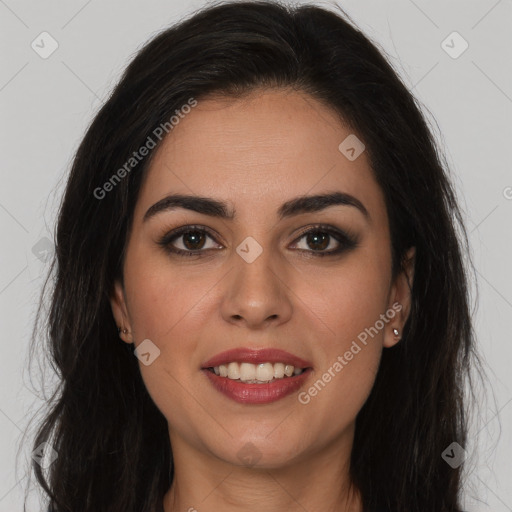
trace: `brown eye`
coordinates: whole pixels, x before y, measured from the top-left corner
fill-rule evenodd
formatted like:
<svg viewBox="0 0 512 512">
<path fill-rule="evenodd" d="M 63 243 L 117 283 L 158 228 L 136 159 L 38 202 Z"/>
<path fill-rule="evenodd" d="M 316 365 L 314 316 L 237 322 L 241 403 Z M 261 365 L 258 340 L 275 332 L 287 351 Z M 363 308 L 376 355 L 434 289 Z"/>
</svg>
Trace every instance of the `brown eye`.
<svg viewBox="0 0 512 512">
<path fill-rule="evenodd" d="M 355 248 L 358 244 L 357 238 L 328 225 L 324 226 L 320 225 L 303 232 L 296 240 L 293 245 L 293 249 L 298 249 L 305 253 L 309 253 L 314 256 L 320 256 L 337 255 L 347 250 Z"/>
<path fill-rule="evenodd" d="M 197 231 L 189 231 L 182 235 L 183 243 L 186 249 L 191 250 L 197 250 L 202 248 L 204 244 L 206 238 L 204 233 Z"/>
<path fill-rule="evenodd" d="M 329 242 L 331 237 L 328 233 L 316 232 L 310 231 L 306 236 L 306 242 L 311 249 L 316 250 L 324 250 L 329 246 Z"/>
<path fill-rule="evenodd" d="M 296 241 L 293 247 L 305 253 L 309 253 L 314 256 L 326 256 L 339 254 L 347 250 L 355 248 L 358 244 L 357 238 L 330 226 L 317 226 L 304 232 Z M 184 226 L 166 234 L 158 243 L 169 253 L 182 256 L 204 256 L 211 250 L 224 248 L 221 244 L 217 243 L 213 234 L 205 228 L 198 226 Z"/>
<path fill-rule="evenodd" d="M 184 226 L 164 235 L 158 243 L 168 251 L 173 254 L 188 256 L 197 256 L 210 250 L 222 248 L 216 241 L 212 234 L 204 228 L 192 226 Z"/>
</svg>

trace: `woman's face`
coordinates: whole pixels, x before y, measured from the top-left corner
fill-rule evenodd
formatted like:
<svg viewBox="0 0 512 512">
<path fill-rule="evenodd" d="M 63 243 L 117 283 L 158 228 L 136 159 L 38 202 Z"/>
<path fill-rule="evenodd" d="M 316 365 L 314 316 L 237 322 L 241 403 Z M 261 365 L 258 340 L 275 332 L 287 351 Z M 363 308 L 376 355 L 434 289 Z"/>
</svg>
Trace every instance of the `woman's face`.
<svg viewBox="0 0 512 512">
<path fill-rule="evenodd" d="M 331 110 L 303 93 L 277 90 L 256 92 L 244 99 L 203 99 L 176 125 L 156 154 L 139 195 L 124 264 L 124 288 L 117 282 L 111 303 L 118 325 L 129 329 L 122 339 L 139 347 L 140 369 L 149 393 L 167 420 L 174 453 L 195 453 L 230 463 L 277 467 L 307 459 L 333 446 L 351 446 L 355 418 L 372 389 L 383 348 L 399 341 L 392 328 L 403 328 L 409 309 L 409 292 L 404 273 L 392 281 L 390 235 L 383 194 L 372 174 L 366 152 L 354 135 Z M 170 194 L 203 198 L 217 202 L 211 207 L 199 201 L 161 202 Z M 304 370 L 301 375 L 280 376 L 293 365 Z M 330 200 L 319 198 L 296 203 L 297 199 L 330 194 Z M 185 226 L 196 226 L 173 236 L 171 232 Z M 209 369 L 224 362 L 227 369 Z M 222 354 L 232 349 L 246 349 L 226 355 Z M 283 352 L 258 352 L 264 349 L 277 349 Z"/>
</svg>

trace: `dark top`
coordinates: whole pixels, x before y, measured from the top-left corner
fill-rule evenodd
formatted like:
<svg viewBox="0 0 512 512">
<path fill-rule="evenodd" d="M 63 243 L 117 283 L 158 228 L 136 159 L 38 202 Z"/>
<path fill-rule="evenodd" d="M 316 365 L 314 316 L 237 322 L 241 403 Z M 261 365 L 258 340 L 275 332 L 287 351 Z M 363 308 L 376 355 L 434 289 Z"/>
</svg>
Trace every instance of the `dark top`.
<svg viewBox="0 0 512 512">
<path fill-rule="evenodd" d="M 374 512 L 393 512 L 388 509 L 377 509 L 379 510 L 375 510 Z M 158 508 L 158 512 L 163 512 L 163 507 L 161 506 Z M 49 507 L 47 512 L 52 512 L 51 508 Z M 162 505 L 164 504 L 160 504 Z"/>
<path fill-rule="evenodd" d="M 372 512 L 393 512 L 388 509 L 377 509 L 379 510 L 375 510 Z M 158 512 L 163 512 L 163 507 L 161 506 L 158 507 Z M 50 507 L 49 507 L 47 511 L 48 512 L 53 512 Z"/>
<path fill-rule="evenodd" d="M 372 511 L 375 512 L 392 512 L 391 510 L 386 508 L 387 509 L 381 508 L 377 510 Z M 159 507 L 159 512 L 163 512 L 163 503 L 161 503 Z M 49 508 L 48 507 L 48 512 L 52 512 L 53 511 Z"/>
<path fill-rule="evenodd" d="M 386 509 L 381 508 L 381 509 L 375 510 L 372 512 L 393 512 L 388 509 Z M 161 503 L 158 507 L 158 512 L 163 512 L 163 503 Z M 50 507 L 49 507 L 47 512 L 53 512 Z"/>
</svg>

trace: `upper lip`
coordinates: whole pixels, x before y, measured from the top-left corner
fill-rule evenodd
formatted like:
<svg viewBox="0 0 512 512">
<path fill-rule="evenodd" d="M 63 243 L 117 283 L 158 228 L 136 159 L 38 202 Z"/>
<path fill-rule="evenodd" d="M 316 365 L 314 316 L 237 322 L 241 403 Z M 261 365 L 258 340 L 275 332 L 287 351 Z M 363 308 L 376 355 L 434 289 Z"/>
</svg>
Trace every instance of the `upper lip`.
<svg viewBox="0 0 512 512">
<path fill-rule="evenodd" d="M 210 368 L 233 362 L 246 362 L 254 364 L 259 364 L 268 362 L 273 363 L 277 363 L 290 364 L 297 368 L 307 368 L 311 367 L 311 363 L 301 358 L 283 350 L 274 348 L 256 349 L 245 348 L 241 347 L 225 351 L 214 356 L 202 364 L 202 369 Z"/>
</svg>

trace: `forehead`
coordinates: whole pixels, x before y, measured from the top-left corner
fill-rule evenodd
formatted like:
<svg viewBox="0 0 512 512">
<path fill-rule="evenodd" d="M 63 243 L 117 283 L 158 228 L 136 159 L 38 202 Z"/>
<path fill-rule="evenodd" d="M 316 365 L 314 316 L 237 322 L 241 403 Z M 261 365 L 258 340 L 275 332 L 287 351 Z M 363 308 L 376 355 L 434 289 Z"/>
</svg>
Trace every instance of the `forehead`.
<svg viewBox="0 0 512 512">
<path fill-rule="evenodd" d="M 289 198 L 300 195 L 339 190 L 356 196 L 371 210 L 375 210 L 378 215 L 384 206 L 382 194 L 376 182 L 364 150 L 355 160 L 351 160 L 338 148 L 342 142 L 355 135 L 336 112 L 304 93 L 290 90 L 262 90 L 239 99 L 220 97 L 200 100 L 187 114 L 183 114 L 179 122 L 165 138 L 153 160 L 139 196 L 138 209 L 147 208 L 170 192 L 216 197 L 236 206 L 236 211 L 262 211 L 275 205 L 275 209 Z"/>
</svg>

